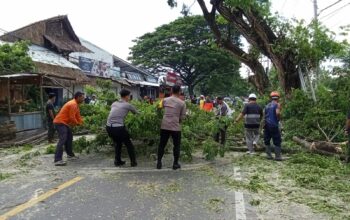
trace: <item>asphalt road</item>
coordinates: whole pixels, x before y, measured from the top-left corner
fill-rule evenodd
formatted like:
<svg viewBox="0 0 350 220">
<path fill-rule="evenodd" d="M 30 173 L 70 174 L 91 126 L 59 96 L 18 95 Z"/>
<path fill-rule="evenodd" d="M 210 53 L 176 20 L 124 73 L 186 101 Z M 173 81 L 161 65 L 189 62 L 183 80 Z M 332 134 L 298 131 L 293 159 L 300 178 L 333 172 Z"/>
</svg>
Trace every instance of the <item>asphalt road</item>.
<svg viewBox="0 0 350 220">
<path fill-rule="evenodd" d="M 0 183 L 0 220 L 5 219 L 3 215 L 10 212 L 15 213 L 7 219 L 30 219 L 36 220 L 59 219 L 163 219 L 189 219 L 194 220 L 213 219 L 257 219 L 254 209 L 249 204 L 249 196 L 217 183 L 213 177 L 201 170 L 201 164 L 185 165 L 183 170 L 174 171 L 170 169 L 159 171 L 152 167 L 125 168 L 106 167 L 106 164 L 100 165 L 90 163 L 88 167 L 80 165 L 92 160 L 82 158 L 79 162 L 72 163 L 66 167 L 58 168 L 44 162 L 53 159 L 49 156 L 40 158 L 42 164 L 34 170 L 11 179 Z M 75 182 L 71 185 L 67 186 L 56 192 L 58 186 L 64 185 L 81 176 L 81 180 Z M 225 164 L 225 170 L 237 174 L 232 164 Z M 38 202 L 34 201 L 43 196 L 48 196 Z M 24 210 L 19 209 L 25 205 L 29 205 Z"/>
</svg>

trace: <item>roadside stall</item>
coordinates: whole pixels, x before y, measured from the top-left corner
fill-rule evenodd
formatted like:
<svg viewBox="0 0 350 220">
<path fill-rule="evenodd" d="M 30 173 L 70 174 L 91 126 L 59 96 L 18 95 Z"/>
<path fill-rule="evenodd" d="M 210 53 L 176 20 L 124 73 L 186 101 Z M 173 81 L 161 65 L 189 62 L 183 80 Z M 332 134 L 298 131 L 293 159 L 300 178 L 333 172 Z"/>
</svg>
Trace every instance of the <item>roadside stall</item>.
<svg viewBox="0 0 350 220">
<path fill-rule="evenodd" d="M 42 113 L 43 105 L 43 90 L 42 86 L 43 80 L 42 76 L 36 74 L 22 73 L 18 73 L 20 74 L 2 75 L 0 77 L 0 126 L 12 122 L 15 126 L 17 132 L 22 131 L 37 129 L 43 128 L 43 117 Z"/>
</svg>

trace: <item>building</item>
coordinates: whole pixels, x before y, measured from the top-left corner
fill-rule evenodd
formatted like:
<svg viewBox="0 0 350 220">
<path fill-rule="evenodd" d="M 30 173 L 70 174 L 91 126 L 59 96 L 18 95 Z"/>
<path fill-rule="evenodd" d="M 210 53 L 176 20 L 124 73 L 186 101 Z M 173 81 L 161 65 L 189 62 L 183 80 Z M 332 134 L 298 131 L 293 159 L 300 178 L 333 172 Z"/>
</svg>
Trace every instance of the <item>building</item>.
<svg viewBox="0 0 350 220">
<path fill-rule="evenodd" d="M 36 69 L 30 73 L 21 73 L 8 75 L 0 77 L 0 83 L 2 88 L 7 88 L 0 91 L 0 102 L 7 100 L 8 110 L 0 114 L 0 124 L 6 120 L 15 121 L 17 131 L 22 131 L 34 129 L 39 129 L 44 127 L 43 122 L 45 118 L 43 113 L 43 109 L 46 96 L 50 92 L 56 93 L 57 98 L 56 105 L 62 104 L 66 100 L 73 97 L 74 92 L 82 89 L 83 85 L 89 83 L 89 78 L 81 71 L 79 67 L 68 61 L 69 54 L 73 52 L 92 52 L 83 46 L 74 31 L 69 21 L 67 16 L 59 16 L 37 22 L 0 36 L 1 43 L 10 43 L 18 41 L 25 40 L 30 42 L 29 50 L 29 54 L 33 61 Z M 40 89 L 35 98 L 40 98 L 40 105 L 37 104 L 33 106 L 33 101 L 27 98 L 33 99 L 33 97 L 28 97 L 23 91 L 28 88 L 35 91 L 35 87 Z"/>
</svg>

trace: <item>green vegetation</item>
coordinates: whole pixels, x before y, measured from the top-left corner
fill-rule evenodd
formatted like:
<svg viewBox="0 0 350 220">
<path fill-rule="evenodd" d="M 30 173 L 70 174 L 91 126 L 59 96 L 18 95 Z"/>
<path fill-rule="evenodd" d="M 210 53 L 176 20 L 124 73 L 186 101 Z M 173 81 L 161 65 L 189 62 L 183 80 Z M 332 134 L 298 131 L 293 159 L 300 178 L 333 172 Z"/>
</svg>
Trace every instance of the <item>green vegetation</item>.
<svg viewBox="0 0 350 220">
<path fill-rule="evenodd" d="M 308 153 L 302 152 L 289 155 L 289 159 L 283 162 L 278 162 L 267 160 L 262 156 L 254 156 L 244 155 L 238 156 L 233 159 L 233 164 L 240 167 L 245 175 L 242 181 L 235 180 L 231 177 L 220 172 L 214 168 L 207 167 L 202 171 L 213 177 L 215 183 L 226 186 L 235 190 L 240 189 L 249 191 L 253 198 L 250 202 L 251 205 L 258 206 L 264 203 L 265 205 L 272 206 L 271 202 L 276 203 L 280 200 L 284 200 L 299 203 L 310 207 L 316 212 L 324 213 L 334 219 L 345 219 L 350 218 L 350 209 L 349 205 L 350 187 L 349 181 L 350 177 L 350 166 L 345 165 L 335 158 Z M 272 201 L 266 201 L 268 197 Z"/>
<path fill-rule="evenodd" d="M 2 181 L 12 176 L 11 174 L 5 173 L 0 173 L 0 181 Z"/>
<path fill-rule="evenodd" d="M 54 154 L 56 150 L 56 146 L 52 145 L 49 145 L 46 149 L 45 155 L 46 154 Z"/>
<path fill-rule="evenodd" d="M 209 210 L 219 213 L 217 212 L 220 212 L 224 210 L 225 201 L 221 198 L 212 198 L 208 200 L 206 205 Z"/>
<path fill-rule="evenodd" d="M 25 144 L 27 145 L 22 146 L 22 151 L 29 151 L 33 149 L 33 145 L 29 144 Z"/>
<path fill-rule="evenodd" d="M 20 166 L 29 166 L 30 164 L 30 160 L 36 157 L 41 155 L 40 151 L 36 150 L 38 151 L 32 151 L 24 154 L 19 158 L 19 162 Z"/>
<path fill-rule="evenodd" d="M 193 95 L 195 87 L 202 93 L 211 95 L 218 94 L 222 95 L 242 93 L 247 87 L 247 82 L 242 79 L 239 74 L 240 65 L 228 52 L 217 47 L 214 41 L 214 37 L 209 28 L 208 24 L 202 16 L 187 16 L 179 18 L 171 23 L 160 26 L 153 33 L 147 33 L 133 41 L 136 43 L 131 49 L 131 58 L 132 62 L 138 65 L 142 65 L 147 69 L 155 73 L 171 70 L 174 71 L 180 75 L 190 94 Z M 228 30 L 238 46 L 240 43 L 239 38 L 235 31 Z M 222 29 L 230 29 L 229 27 L 223 26 Z"/>
<path fill-rule="evenodd" d="M 11 44 L 6 44 L 0 45 L 0 75 L 18 73 L 18 72 L 31 71 L 34 69 L 34 65 L 31 59 L 27 53 L 28 51 L 28 42 L 22 41 Z"/>
<path fill-rule="evenodd" d="M 199 109 L 199 107 L 187 102 L 188 115 L 182 124 L 182 159 L 187 160 L 191 160 L 194 149 L 203 149 L 204 156 L 209 160 L 214 159 L 217 155 L 224 156 L 226 147 L 220 145 L 213 141 L 213 135 L 225 126 L 231 127 L 232 119 L 224 117 L 216 119 L 214 114 L 205 112 Z M 89 153 L 92 151 L 98 151 L 102 147 L 113 144 L 111 140 L 106 133 L 105 126 L 110 109 L 110 104 L 113 100 L 103 96 L 111 91 L 110 84 L 106 83 L 102 84 L 99 82 L 97 88 L 90 88 L 88 93 L 95 94 L 97 93 L 100 101 L 97 105 L 81 105 L 81 113 L 84 118 L 84 125 L 75 128 L 75 132 L 84 131 L 89 131 L 98 135 L 94 140 L 88 141 L 84 137 L 80 138 L 74 142 L 74 148 L 76 152 L 84 152 Z M 146 156 L 156 152 L 159 139 L 159 134 L 161 122 L 163 115 L 163 110 L 158 108 L 157 105 L 150 105 L 143 102 L 133 101 L 132 103 L 140 113 L 135 115 L 130 113 L 126 118 L 125 123 L 133 140 L 140 142 L 142 146 L 136 145 L 136 149 L 138 153 L 142 152 L 142 154 Z M 100 86 L 104 86 L 103 90 Z M 118 98 L 114 97 L 115 101 Z M 100 91 L 105 91 L 100 93 Z"/>
</svg>

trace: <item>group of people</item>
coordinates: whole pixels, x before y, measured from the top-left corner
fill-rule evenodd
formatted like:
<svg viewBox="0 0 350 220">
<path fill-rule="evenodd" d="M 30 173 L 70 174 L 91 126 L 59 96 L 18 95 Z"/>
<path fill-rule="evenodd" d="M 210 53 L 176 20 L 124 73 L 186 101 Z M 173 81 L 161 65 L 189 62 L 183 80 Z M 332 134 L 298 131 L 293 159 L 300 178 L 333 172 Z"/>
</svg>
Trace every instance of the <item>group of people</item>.
<svg viewBox="0 0 350 220">
<path fill-rule="evenodd" d="M 281 146 L 282 141 L 280 128 L 281 106 L 279 102 L 280 96 L 279 92 L 272 92 L 270 95 L 271 100 L 263 110 L 257 103 L 257 97 L 254 93 L 249 95 L 249 100 L 239 115 L 234 121 L 237 122 L 244 118 L 245 134 L 249 154 L 255 154 L 255 149 L 258 143 L 260 134 L 260 129 L 263 128 L 264 142 L 266 149 L 267 159 L 274 159 L 277 161 L 282 161 Z M 68 158 L 73 160 L 78 158 L 73 151 L 72 144 L 73 138 L 72 131 L 72 127 L 84 123 L 80 114 L 79 105 L 84 102 L 85 94 L 81 92 L 77 92 L 72 100 L 66 103 L 56 116 L 53 106 L 56 97 L 50 93 L 46 108 L 46 112 L 48 116 L 49 138 L 49 142 L 53 141 L 53 132 L 50 132 L 50 128 L 58 130 L 59 140 L 56 149 L 54 162 L 56 166 L 63 166 L 67 164 L 62 159 L 64 148 Z M 181 95 L 181 87 L 176 85 L 172 87 L 172 96 L 162 99 L 161 106 L 164 110 L 163 118 L 161 123 L 160 140 L 158 148 L 156 169 L 162 169 L 162 160 L 165 148 L 170 137 L 172 137 L 173 145 L 173 155 L 174 159 L 172 168 L 175 170 L 181 168 L 179 161 L 180 156 L 181 134 L 181 122 L 186 118 L 186 104 Z M 134 114 L 138 114 L 137 110 L 133 105 L 128 102 L 131 100 L 130 90 L 122 89 L 120 93 L 121 100 L 113 102 L 106 124 L 106 130 L 109 136 L 113 140 L 115 151 L 114 166 L 123 166 L 126 162 L 122 160 L 121 155 L 122 144 L 125 144 L 130 160 L 130 166 L 135 167 L 137 164 L 135 149 L 127 129 L 124 122 L 125 118 L 129 112 Z M 224 101 L 222 97 L 216 97 L 216 103 L 217 111 L 215 116 L 227 116 L 229 112 L 229 106 Z M 216 141 L 225 144 L 227 127 L 223 126 L 215 137 Z M 346 126 L 346 131 L 350 138 L 350 111 L 348 112 Z M 272 150 L 271 139 L 275 147 L 274 150 L 275 158 L 272 154 Z M 349 162 L 350 154 L 350 150 L 346 161 Z"/>
<path fill-rule="evenodd" d="M 162 160 L 164 153 L 165 147 L 171 135 L 174 147 L 173 150 L 174 159 L 172 168 L 175 170 L 181 168 L 179 163 L 181 138 L 181 121 L 186 117 L 186 104 L 180 97 L 180 86 L 175 85 L 172 89 L 172 96 L 165 98 L 162 102 L 162 106 L 164 109 L 164 116 L 161 124 L 160 137 L 160 142 L 158 147 L 157 162 L 156 169 L 162 169 Z M 137 164 L 134 147 L 130 139 L 130 136 L 124 123 L 125 118 L 129 112 L 136 114 L 138 113 L 134 106 L 129 103 L 130 97 L 130 91 L 123 89 L 120 92 L 121 100 L 117 101 L 112 104 L 110 113 L 107 120 L 106 129 L 110 138 L 113 140 L 115 147 L 115 158 L 114 162 L 115 166 L 122 166 L 126 163 L 121 158 L 121 150 L 123 143 L 127 147 L 127 151 L 130 159 L 130 165 L 134 168 Z"/>
<path fill-rule="evenodd" d="M 270 94 L 271 102 L 266 106 L 264 111 L 257 103 L 257 97 L 254 93 L 249 95 L 248 102 L 244 107 L 242 111 L 239 115 L 235 120 L 236 123 L 244 117 L 246 122 L 244 123 L 245 129 L 246 142 L 248 149 L 248 154 L 254 154 L 259 140 L 260 134 L 260 128 L 263 127 L 264 131 L 264 142 L 266 149 L 267 159 L 274 159 L 277 161 L 282 161 L 281 148 L 281 144 L 282 140 L 281 136 L 280 123 L 279 123 L 281 115 L 281 106 L 279 102 L 280 94 L 274 91 Z M 273 158 L 272 153 L 271 138 L 275 147 L 274 150 L 275 158 Z M 261 122 L 263 122 L 263 126 L 261 126 Z"/>
<path fill-rule="evenodd" d="M 55 166 L 64 166 L 67 164 L 63 159 L 63 151 L 66 151 L 68 160 L 74 160 L 79 158 L 73 152 L 72 144 L 73 142 L 72 127 L 83 124 L 83 121 L 80 112 L 79 105 L 83 103 L 85 99 L 85 94 L 81 92 L 76 92 L 73 99 L 64 105 L 57 115 L 54 112 L 53 104 L 55 101 L 55 94 L 49 94 L 49 99 L 47 103 L 46 110 L 48 120 L 49 134 L 49 141 L 53 142 L 53 134 L 50 129 L 56 129 L 59 137 L 54 158 L 54 162 Z M 174 145 L 174 160 L 172 168 L 175 170 L 181 168 L 179 161 L 180 155 L 181 133 L 181 121 L 186 117 L 186 104 L 180 97 L 181 87 L 176 85 L 172 89 L 172 96 L 166 98 L 161 102 L 164 109 L 164 114 L 161 126 L 160 135 L 160 140 L 157 157 L 157 169 L 162 169 L 162 160 L 165 148 L 171 135 Z M 126 162 L 121 159 L 121 151 L 123 143 L 126 147 L 130 160 L 130 166 L 133 167 L 137 166 L 137 163 L 134 146 L 130 138 L 130 134 L 125 126 L 124 121 L 128 113 L 138 114 L 137 109 L 128 102 L 131 100 L 130 90 L 122 89 L 120 93 L 121 100 L 113 102 L 106 124 L 106 130 L 110 138 L 114 141 L 115 155 L 114 166 L 123 166 Z"/>
</svg>

